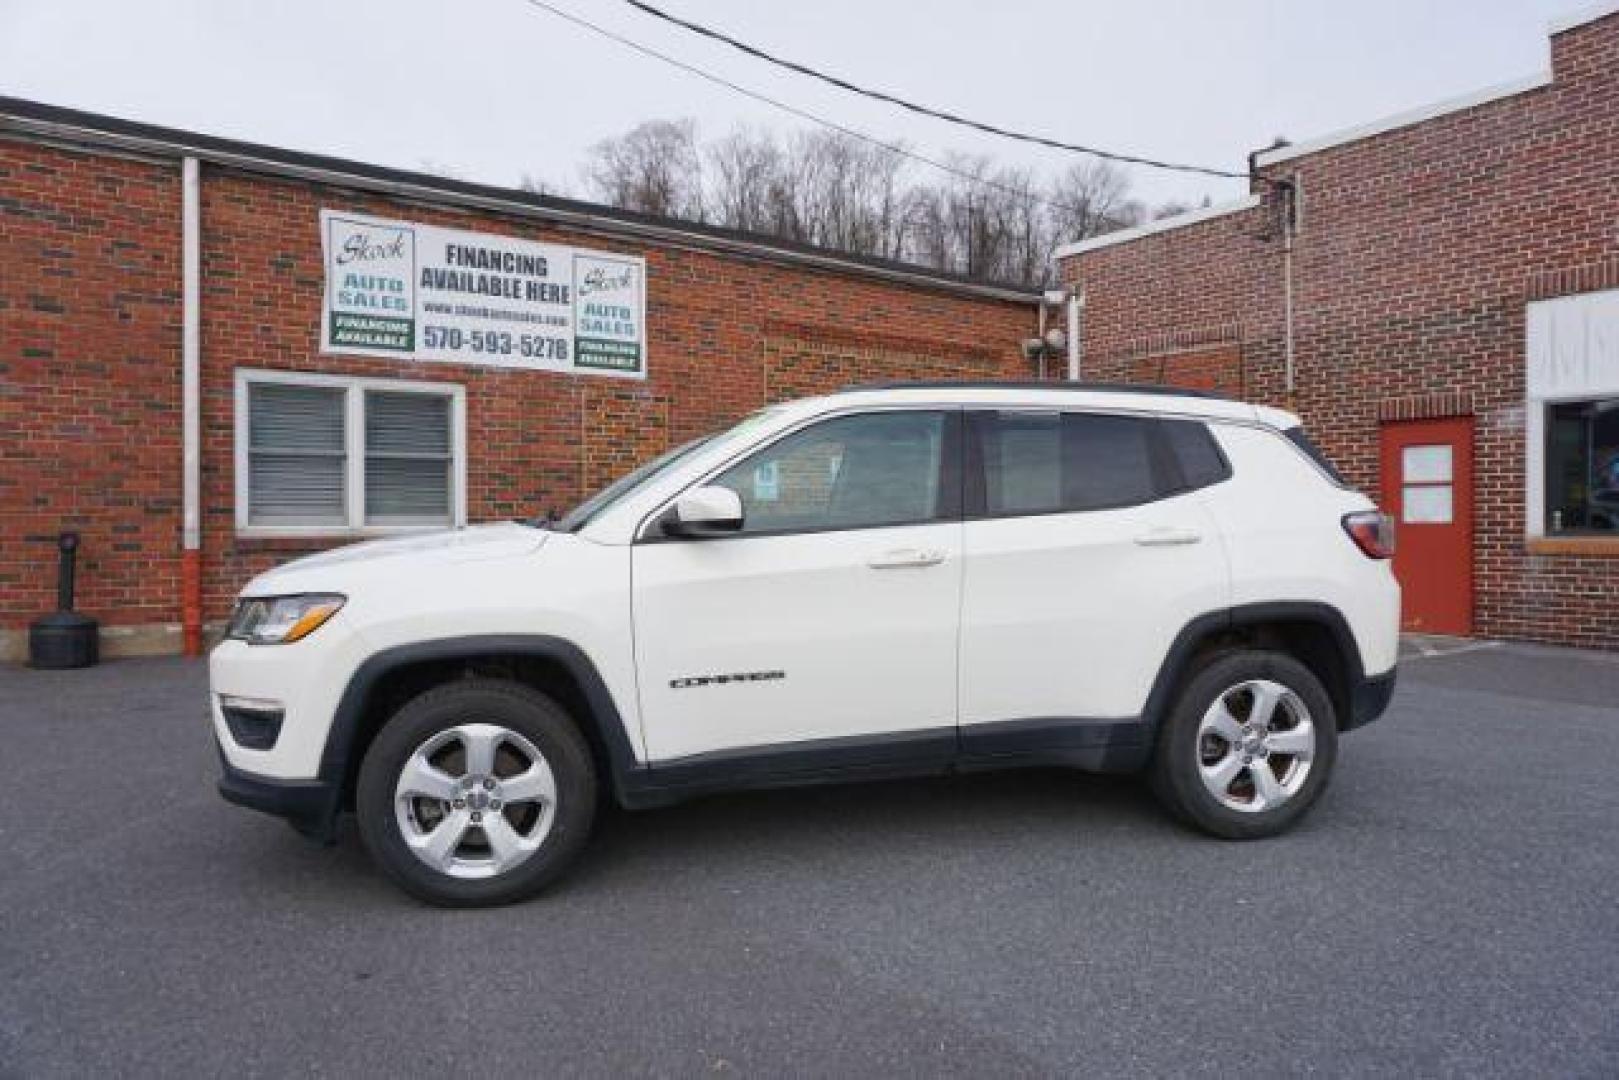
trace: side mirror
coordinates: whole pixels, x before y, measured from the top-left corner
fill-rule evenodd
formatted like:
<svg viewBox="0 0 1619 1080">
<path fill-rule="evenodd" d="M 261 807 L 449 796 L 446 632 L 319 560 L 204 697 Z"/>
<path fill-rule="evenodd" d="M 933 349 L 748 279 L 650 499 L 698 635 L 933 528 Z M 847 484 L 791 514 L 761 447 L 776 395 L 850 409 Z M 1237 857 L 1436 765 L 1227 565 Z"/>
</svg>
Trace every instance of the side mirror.
<svg viewBox="0 0 1619 1080">
<path fill-rule="evenodd" d="M 683 493 L 663 516 L 659 525 L 665 535 L 686 538 L 702 538 L 733 534 L 743 527 L 743 509 L 741 500 L 737 493 L 723 486 L 712 485 L 695 488 Z"/>
</svg>

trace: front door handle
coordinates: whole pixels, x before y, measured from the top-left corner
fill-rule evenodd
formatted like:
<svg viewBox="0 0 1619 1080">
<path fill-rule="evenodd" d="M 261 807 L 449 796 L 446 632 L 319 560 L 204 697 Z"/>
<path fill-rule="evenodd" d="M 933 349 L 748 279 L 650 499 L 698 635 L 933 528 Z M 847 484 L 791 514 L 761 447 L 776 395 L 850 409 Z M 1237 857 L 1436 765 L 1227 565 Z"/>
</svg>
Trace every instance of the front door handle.
<svg viewBox="0 0 1619 1080">
<path fill-rule="evenodd" d="M 1134 542 L 1140 546 L 1171 546 L 1195 544 L 1202 540 L 1202 534 L 1196 530 L 1170 527 L 1161 527 L 1152 529 L 1135 537 Z"/>
<path fill-rule="evenodd" d="M 945 561 L 947 554 L 943 550 L 931 549 L 904 548 L 884 552 L 868 559 L 867 565 L 874 569 L 922 568 L 937 565 Z"/>
</svg>

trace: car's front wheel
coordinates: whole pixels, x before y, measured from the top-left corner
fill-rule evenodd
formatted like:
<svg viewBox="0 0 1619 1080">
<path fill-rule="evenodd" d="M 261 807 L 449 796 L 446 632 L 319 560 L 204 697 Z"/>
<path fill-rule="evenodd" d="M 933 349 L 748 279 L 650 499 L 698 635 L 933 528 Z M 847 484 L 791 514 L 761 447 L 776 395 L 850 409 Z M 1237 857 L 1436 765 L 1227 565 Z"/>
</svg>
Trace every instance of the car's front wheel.
<svg viewBox="0 0 1619 1080">
<path fill-rule="evenodd" d="M 1170 811 L 1201 830 L 1223 838 L 1244 839 L 1273 835 L 1291 826 L 1311 808 L 1326 787 L 1337 752 L 1337 721 L 1330 697 L 1311 670 L 1290 656 L 1278 652 L 1239 651 L 1215 659 L 1188 681 L 1160 733 L 1152 770 L 1153 787 Z"/>
<path fill-rule="evenodd" d="M 569 715 L 551 699 L 528 686 L 496 679 L 474 678 L 439 686 L 410 701 L 387 723 L 368 749 L 358 780 L 356 807 L 361 836 L 374 859 L 403 889 L 422 900 L 444 906 L 479 906 L 506 903 L 529 897 L 557 878 L 581 847 L 593 821 L 597 783 L 588 747 Z"/>
</svg>

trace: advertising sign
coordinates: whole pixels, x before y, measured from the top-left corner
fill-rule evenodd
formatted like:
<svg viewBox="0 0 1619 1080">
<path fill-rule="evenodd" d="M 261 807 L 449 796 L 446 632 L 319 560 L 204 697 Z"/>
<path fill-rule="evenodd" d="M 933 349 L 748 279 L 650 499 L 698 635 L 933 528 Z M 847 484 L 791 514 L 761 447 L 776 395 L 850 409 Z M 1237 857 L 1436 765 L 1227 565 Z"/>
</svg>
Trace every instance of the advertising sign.
<svg viewBox="0 0 1619 1080">
<path fill-rule="evenodd" d="M 325 273 L 321 334 L 321 351 L 635 378 L 646 377 L 645 310 L 645 261 L 640 258 L 321 209 L 320 217 Z"/>
</svg>

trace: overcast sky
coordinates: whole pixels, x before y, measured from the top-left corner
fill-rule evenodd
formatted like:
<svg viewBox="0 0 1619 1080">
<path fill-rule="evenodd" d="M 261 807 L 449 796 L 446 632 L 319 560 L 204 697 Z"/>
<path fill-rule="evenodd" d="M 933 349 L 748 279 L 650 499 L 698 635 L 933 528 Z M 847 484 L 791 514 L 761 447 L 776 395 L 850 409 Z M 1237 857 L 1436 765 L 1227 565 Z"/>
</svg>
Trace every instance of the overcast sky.
<svg viewBox="0 0 1619 1080">
<path fill-rule="evenodd" d="M 741 121 L 787 131 L 803 123 L 624 48 L 518 0 L 0 0 L 0 93 L 285 147 L 410 168 L 429 166 L 475 180 L 514 186 L 524 174 L 577 189 L 581 156 L 593 142 L 652 117 L 692 117 L 712 136 Z M 1240 170 L 1246 153 L 1280 134 L 1297 140 L 1540 71 L 1548 64 L 1547 20 L 1585 7 L 1586 0 L 977 0 L 665 0 L 659 5 L 804 63 L 949 110 L 1071 141 Z M 653 20 L 617 0 L 548 0 L 604 27 L 809 111 L 934 155 L 951 148 L 1055 170 L 1067 157 L 963 131 L 792 76 Z M 1135 171 L 1137 193 L 1152 202 L 1234 197 L 1241 183 Z"/>
</svg>

